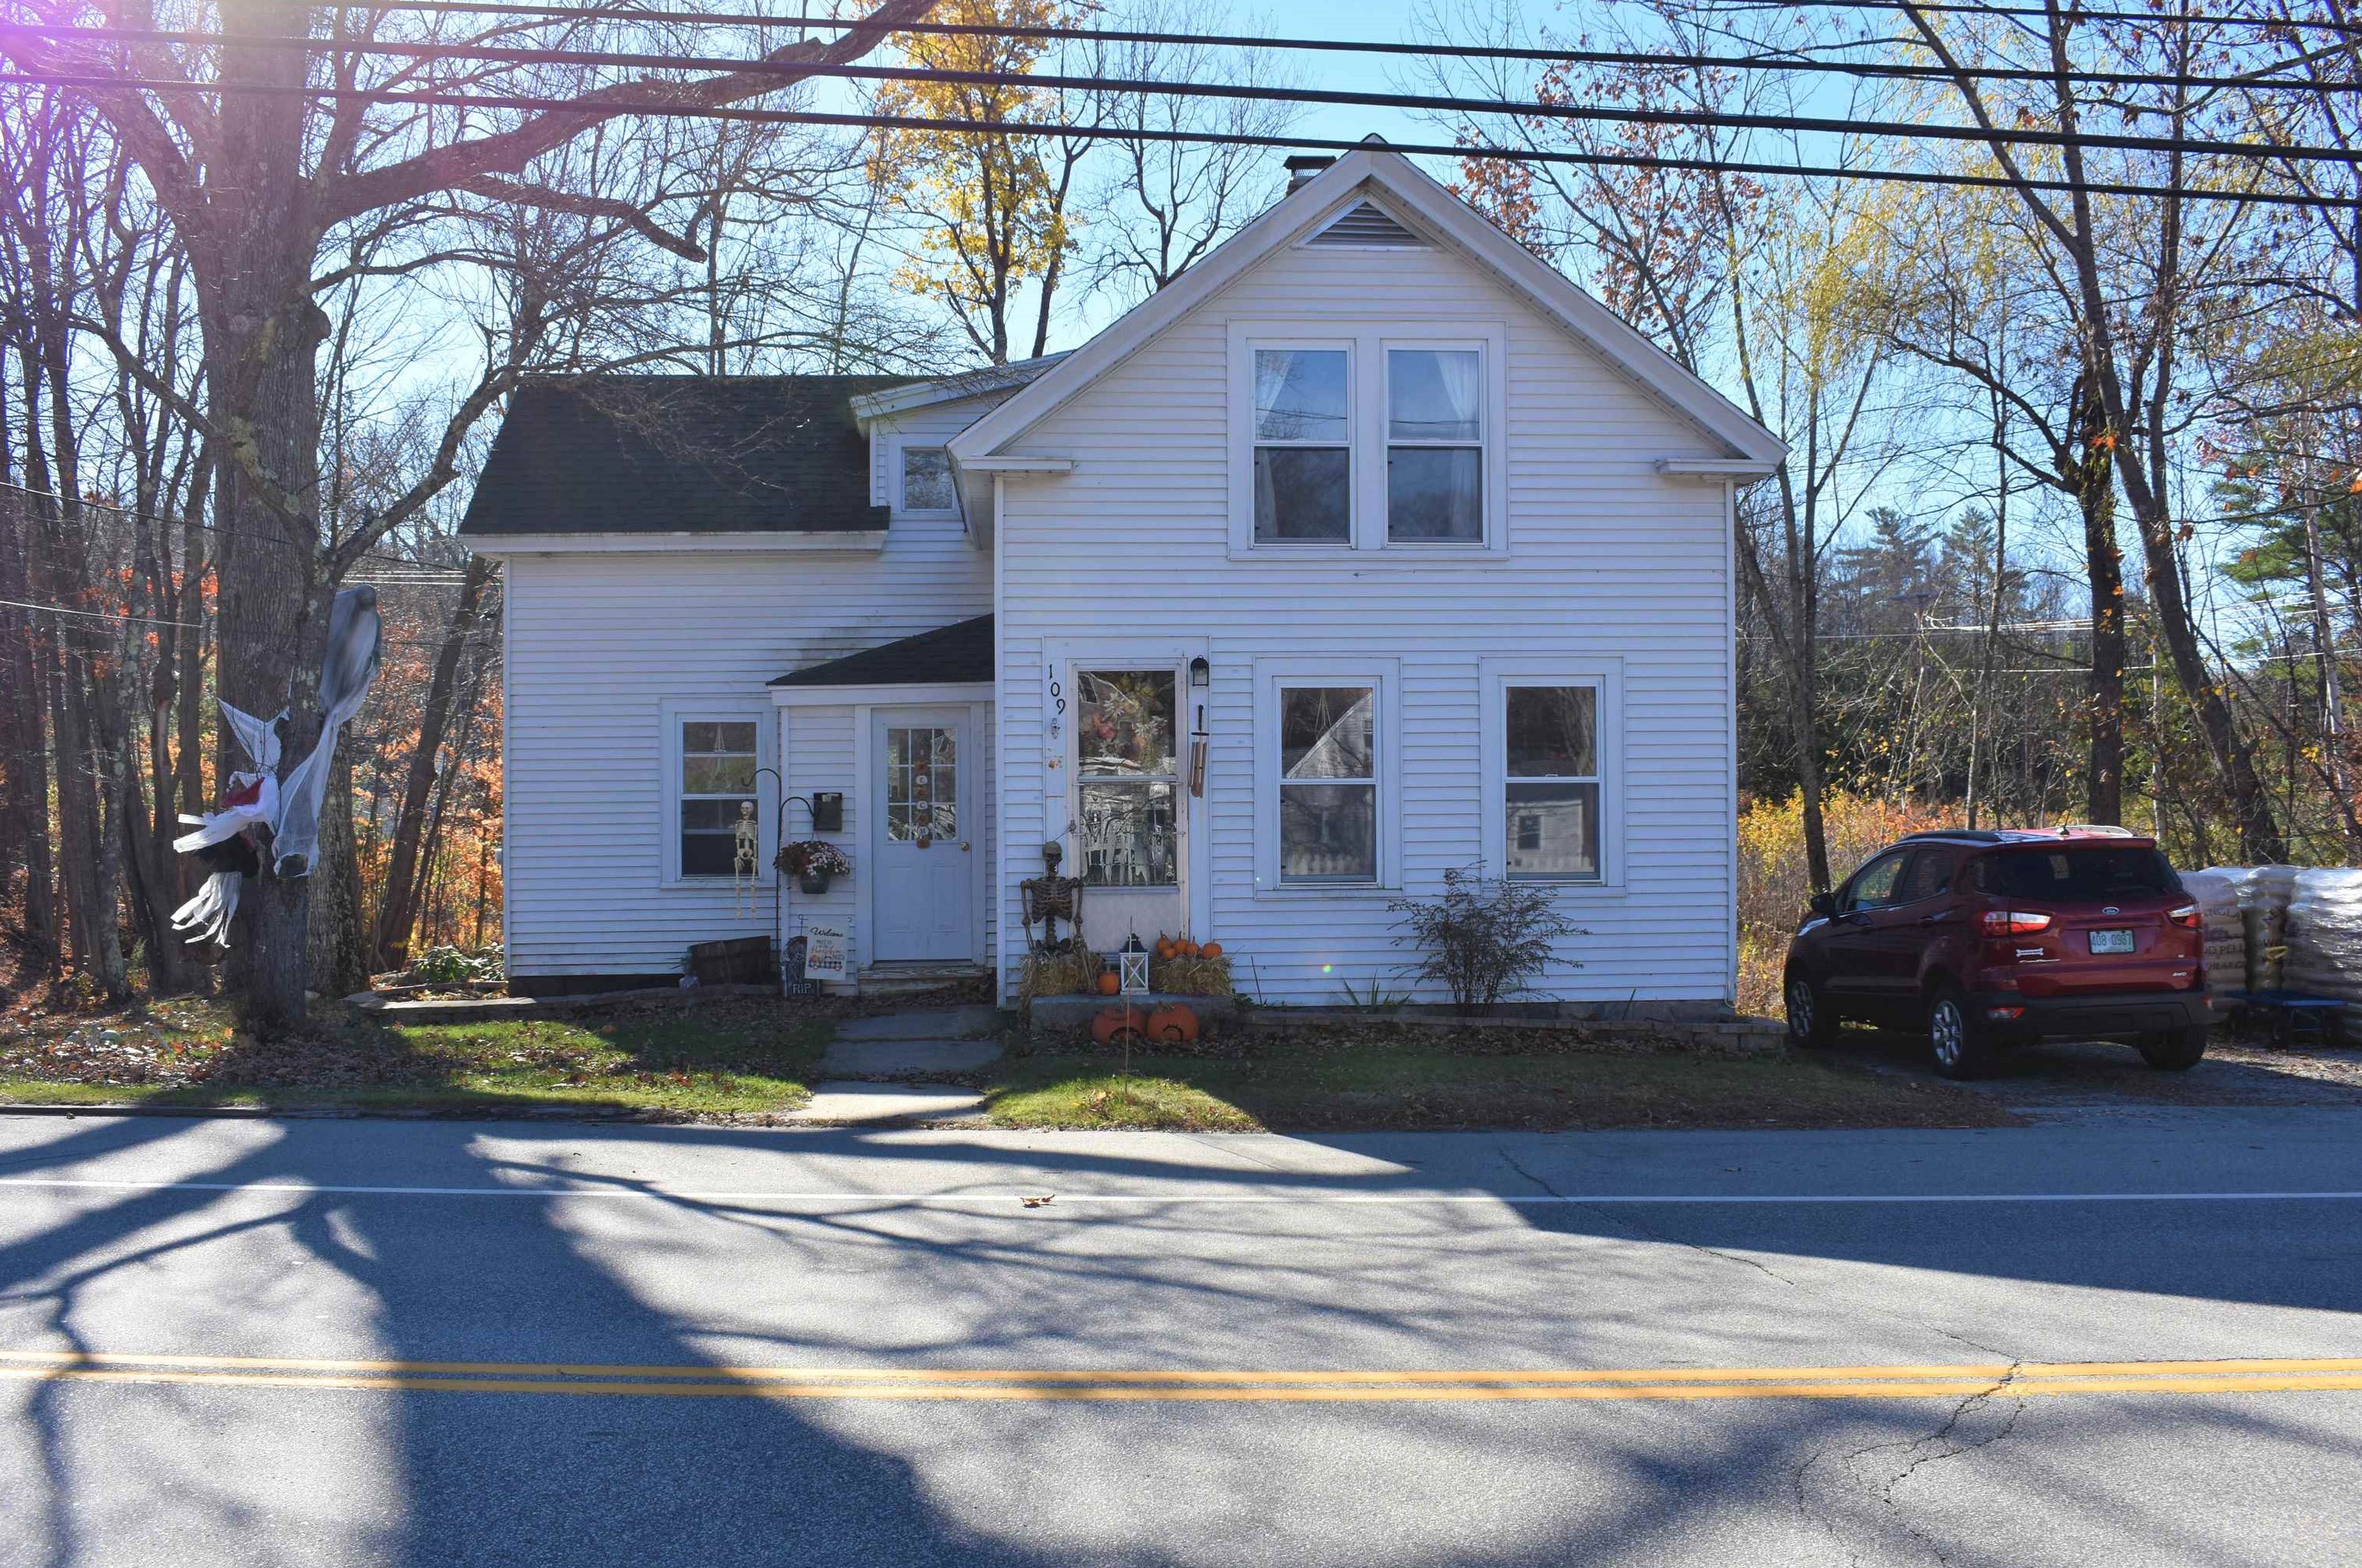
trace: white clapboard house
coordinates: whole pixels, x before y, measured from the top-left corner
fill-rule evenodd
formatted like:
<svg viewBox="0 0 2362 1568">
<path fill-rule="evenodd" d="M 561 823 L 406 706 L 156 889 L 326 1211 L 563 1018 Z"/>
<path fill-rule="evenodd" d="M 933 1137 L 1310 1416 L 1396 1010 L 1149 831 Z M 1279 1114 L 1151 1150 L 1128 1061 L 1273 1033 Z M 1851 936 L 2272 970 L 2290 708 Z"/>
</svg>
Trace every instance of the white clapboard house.
<svg viewBox="0 0 2362 1568">
<path fill-rule="evenodd" d="M 1547 886 L 1577 927 L 1542 994 L 1645 1010 L 1726 1005 L 1736 982 L 1733 487 L 1776 466 L 1783 448 L 1764 429 L 1398 155 L 1372 144 L 1313 173 L 1186 275 L 1069 354 L 946 377 L 606 378 L 527 385 L 515 394 L 475 491 L 464 535 L 505 565 L 505 934 L 513 985 L 549 992 L 675 977 L 691 943 L 828 928 L 846 933 L 847 985 L 988 968 L 1010 996 L 1024 950 L 1019 883 L 1042 872 L 1045 840 L 1087 881 L 1086 934 L 1102 948 L 1165 933 L 1222 942 L 1242 988 L 1268 1002 L 1321 1003 L 1402 984 L 1397 899 L 1435 892 L 1447 868 L 1476 866 Z M 780 840 L 832 839 L 854 868 L 815 894 L 768 869 Z M 761 827 L 759 885 L 737 885 L 732 828 L 750 802 Z"/>
</svg>

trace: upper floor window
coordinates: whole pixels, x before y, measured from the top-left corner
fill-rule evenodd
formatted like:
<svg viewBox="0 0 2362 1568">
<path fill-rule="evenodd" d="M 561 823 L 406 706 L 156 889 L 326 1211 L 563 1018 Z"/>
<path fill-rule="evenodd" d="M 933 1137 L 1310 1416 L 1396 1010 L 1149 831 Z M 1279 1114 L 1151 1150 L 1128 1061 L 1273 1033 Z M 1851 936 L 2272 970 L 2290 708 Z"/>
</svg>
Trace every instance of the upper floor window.
<svg viewBox="0 0 2362 1568">
<path fill-rule="evenodd" d="M 1484 535 L 1484 420 L 1483 355 L 1478 349 L 1414 348 L 1387 350 L 1388 414 L 1387 481 L 1387 536 L 1390 541 L 1482 541 Z"/>
<path fill-rule="evenodd" d="M 899 510 L 907 513 L 951 513 L 957 507 L 948 455 L 944 446 L 912 446 L 900 448 L 900 491 Z"/>
<path fill-rule="evenodd" d="M 1505 547 L 1503 421 L 1505 328 L 1499 324 L 1342 326 L 1300 336 L 1286 324 L 1231 323 L 1232 463 L 1231 545 L 1233 552 L 1381 551 L 1400 547 L 1406 556 L 1445 550 L 1499 551 Z"/>
<path fill-rule="evenodd" d="M 1291 540 L 1350 541 L 1352 514 L 1351 356 L 1347 349 L 1264 348 L 1254 350 L 1253 477 L 1254 537 L 1259 542 Z"/>
</svg>

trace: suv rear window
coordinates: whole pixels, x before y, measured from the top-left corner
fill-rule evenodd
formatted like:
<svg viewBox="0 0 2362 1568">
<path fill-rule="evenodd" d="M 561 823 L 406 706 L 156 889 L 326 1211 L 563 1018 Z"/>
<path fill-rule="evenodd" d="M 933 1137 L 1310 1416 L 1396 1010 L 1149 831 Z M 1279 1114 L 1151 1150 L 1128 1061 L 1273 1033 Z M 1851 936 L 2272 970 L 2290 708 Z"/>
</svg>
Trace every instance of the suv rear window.
<svg viewBox="0 0 2362 1568">
<path fill-rule="evenodd" d="M 2014 899 L 2064 902 L 2098 901 L 2112 898 L 2172 894 L 2180 890 L 2178 878 L 2162 854 L 2153 847 L 2082 846 L 1999 851 L 1980 857 L 1975 877 L 1979 890 Z"/>
</svg>

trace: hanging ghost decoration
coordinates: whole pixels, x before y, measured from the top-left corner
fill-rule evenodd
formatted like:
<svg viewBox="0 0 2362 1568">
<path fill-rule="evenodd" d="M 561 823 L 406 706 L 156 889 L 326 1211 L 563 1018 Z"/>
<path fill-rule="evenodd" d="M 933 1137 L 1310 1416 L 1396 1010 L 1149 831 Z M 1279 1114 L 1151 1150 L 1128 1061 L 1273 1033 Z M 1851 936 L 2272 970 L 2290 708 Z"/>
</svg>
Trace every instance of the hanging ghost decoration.
<svg viewBox="0 0 2362 1568">
<path fill-rule="evenodd" d="M 336 745 L 345 723 L 359 711 L 380 668 L 382 631 L 375 588 L 363 585 L 340 591 L 331 611 L 319 692 L 324 722 L 317 742 L 281 785 L 276 774 L 282 748 L 278 728 L 287 711 L 265 722 L 222 702 L 224 718 L 253 769 L 232 772 L 216 812 L 180 820 L 197 830 L 174 840 L 175 850 L 193 856 L 212 871 L 196 895 L 173 913 L 172 927 L 190 940 L 226 943 L 244 878 L 261 874 L 266 848 L 271 873 L 283 878 L 309 876 L 318 851 L 318 823 Z"/>
</svg>

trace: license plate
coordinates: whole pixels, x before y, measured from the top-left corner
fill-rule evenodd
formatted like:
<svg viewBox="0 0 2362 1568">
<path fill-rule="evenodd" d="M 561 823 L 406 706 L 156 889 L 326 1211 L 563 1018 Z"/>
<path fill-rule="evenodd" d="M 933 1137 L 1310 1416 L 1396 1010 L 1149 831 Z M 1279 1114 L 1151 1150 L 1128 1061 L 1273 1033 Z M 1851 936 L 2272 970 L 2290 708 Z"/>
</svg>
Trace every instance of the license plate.
<svg viewBox="0 0 2362 1568">
<path fill-rule="evenodd" d="M 2136 950 L 2134 933 L 2130 930 L 2095 930 L 2089 933 L 2090 950 L 2093 955 L 2131 954 Z"/>
</svg>

